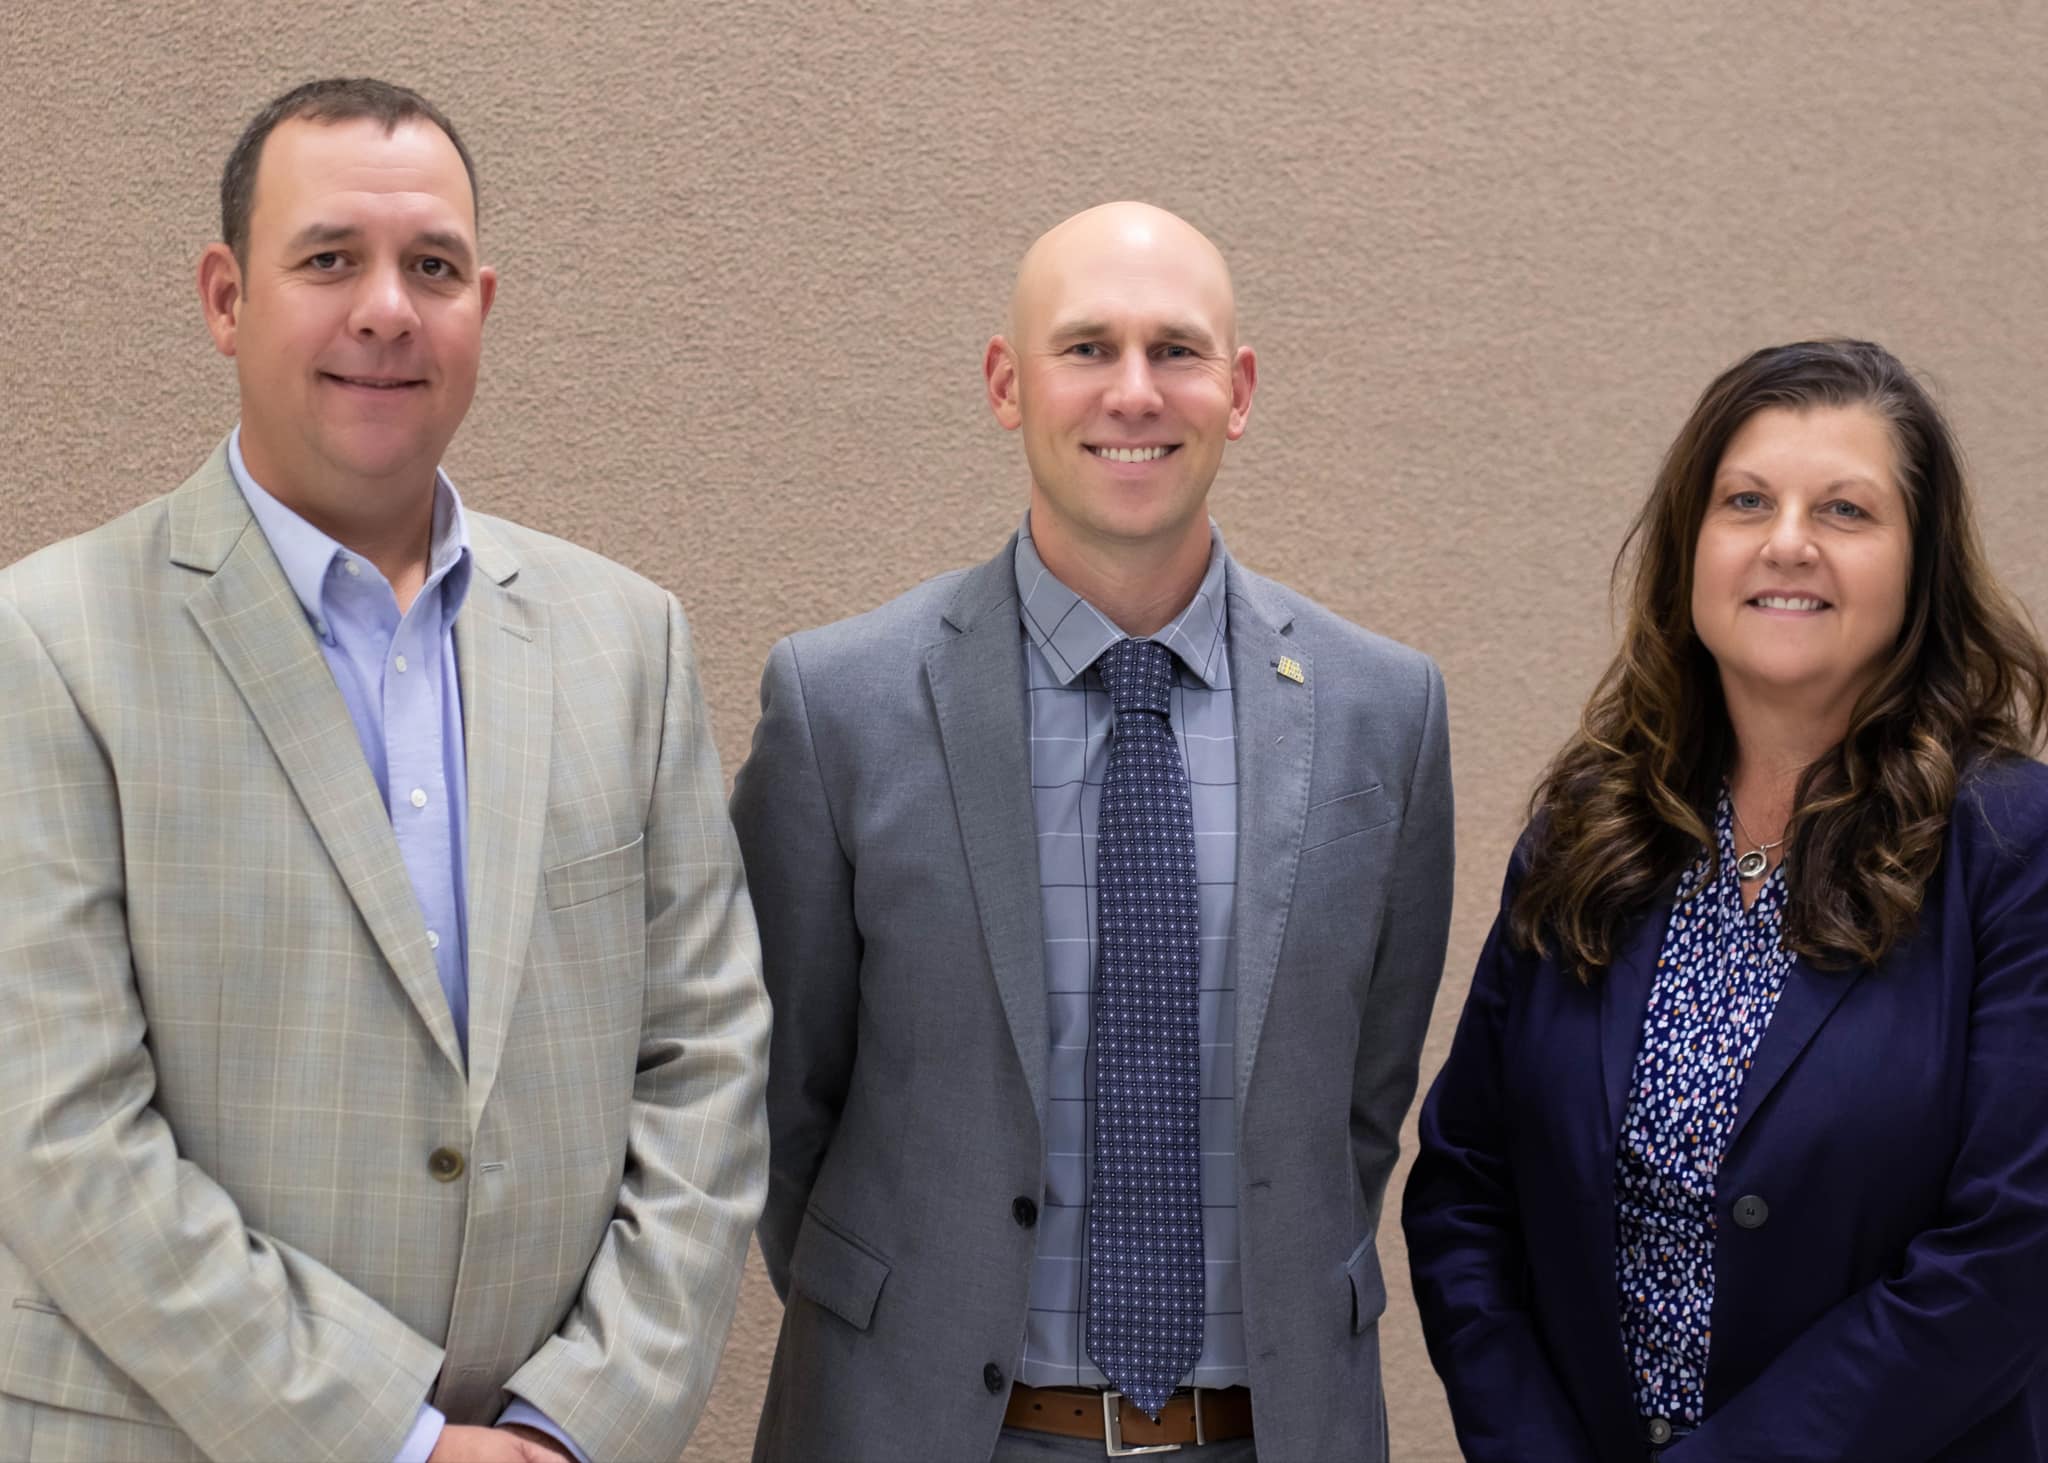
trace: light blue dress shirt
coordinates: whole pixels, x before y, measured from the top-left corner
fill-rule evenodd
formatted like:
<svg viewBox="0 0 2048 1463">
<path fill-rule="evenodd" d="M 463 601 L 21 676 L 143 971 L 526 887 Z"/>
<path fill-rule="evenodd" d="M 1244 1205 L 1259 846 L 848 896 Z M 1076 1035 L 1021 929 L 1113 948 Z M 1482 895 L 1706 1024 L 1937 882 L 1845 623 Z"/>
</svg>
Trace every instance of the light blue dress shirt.
<svg viewBox="0 0 2048 1463">
<path fill-rule="evenodd" d="M 412 604 L 401 616 L 393 589 L 377 567 L 296 514 L 255 482 L 242 457 L 238 426 L 229 440 L 230 472 L 301 604 L 343 698 L 392 823 L 401 856 L 422 911 L 440 979 L 465 1056 L 467 1051 L 466 750 L 453 626 L 470 587 L 471 554 L 460 498 L 445 474 L 437 474 L 427 579 Z M 446 1417 L 425 1403 L 396 1463 L 424 1463 L 439 1439 Z M 589 1461 L 560 1428 L 525 1400 L 516 1398 L 498 1420 L 535 1427 L 558 1439 L 582 1463 Z"/>
<path fill-rule="evenodd" d="M 1088 1306 L 1087 1224 L 1094 1148 L 1094 993 L 1097 957 L 1097 844 L 1101 795 L 1116 718 L 1096 662 L 1125 632 L 1047 570 L 1034 545 L 1027 516 L 1013 552 L 1030 717 L 1031 792 L 1039 853 L 1049 1043 L 1044 1194 L 1039 1213 L 1019 1381 L 1035 1386 L 1106 1387 L 1108 1381 L 1086 1350 L 1085 1323 Z M 1201 1053 L 1200 1155 L 1205 1314 L 1202 1352 L 1182 1384 L 1205 1387 L 1243 1386 L 1249 1377 L 1243 1321 L 1236 1158 L 1234 913 L 1239 817 L 1234 697 L 1229 676 L 1225 546 L 1212 522 L 1210 562 L 1194 597 L 1171 622 L 1151 637 L 1175 654 L 1169 721 L 1187 773 L 1195 836 L 1201 942 L 1199 1014 Z"/>
</svg>

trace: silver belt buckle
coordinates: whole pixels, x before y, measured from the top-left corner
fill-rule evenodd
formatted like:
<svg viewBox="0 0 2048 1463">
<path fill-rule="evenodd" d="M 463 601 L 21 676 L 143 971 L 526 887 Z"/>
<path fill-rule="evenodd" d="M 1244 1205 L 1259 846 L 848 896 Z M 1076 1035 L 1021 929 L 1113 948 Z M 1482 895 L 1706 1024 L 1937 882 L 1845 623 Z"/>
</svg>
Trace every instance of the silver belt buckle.
<svg viewBox="0 0 2048 1463">
<path fill-rule="evenodd" d="M 1127 1447 L 1123 1444 L 1119 1404 L 1125 1395 L 1118 1391 L 1106 1389 L 1101 1393 L 1103 1406 L 1106 1456 L 1115 1457 L 1170 1453 L 1181 1449 L 1181 1444 L 1171 1443 L 1131 1446 Z M 1198 1445 L 1204 1441 L 1200 1410 L 1199 1389 L 1194 1398 L 1195 1421 Z"/>
</svg>

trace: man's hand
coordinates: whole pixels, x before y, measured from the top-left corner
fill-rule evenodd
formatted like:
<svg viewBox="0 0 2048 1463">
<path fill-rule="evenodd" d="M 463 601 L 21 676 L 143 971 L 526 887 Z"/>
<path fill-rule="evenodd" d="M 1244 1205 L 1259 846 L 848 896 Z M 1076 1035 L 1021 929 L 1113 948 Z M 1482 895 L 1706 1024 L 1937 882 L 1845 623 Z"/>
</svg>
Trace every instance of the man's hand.
<svg viewBox="0 0 2048 1463">
<path fill-rule="evenodd" d="M 531 1456 L 536 1460 L 544 1460 L 548 1463 L 576 1463 L 573 1457 L 558 1440 L 541 1430 L 527 1425 L 515 1423 L 501 1423 L 496 1430 L 513 1434 L 528 1443 Z"/>
<path fill-rule="evenodd" d="M 429 1463 L 559 1463 L 563 1456 L 550 1441 L 544 1446 L 538 1446 L 530 1439 L 544 1436 L 525 1429 L 449 1425 L 445 1427 L 429 1457 Z"/>
</svg>

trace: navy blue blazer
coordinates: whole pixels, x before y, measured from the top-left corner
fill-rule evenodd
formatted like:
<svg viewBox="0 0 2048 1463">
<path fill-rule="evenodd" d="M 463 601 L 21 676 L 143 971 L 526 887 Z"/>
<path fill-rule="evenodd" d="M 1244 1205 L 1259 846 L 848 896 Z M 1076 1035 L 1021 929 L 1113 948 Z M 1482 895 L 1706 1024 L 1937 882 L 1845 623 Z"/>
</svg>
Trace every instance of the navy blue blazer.
<svg viewBox="0 0 2048 1463">
<path fill-rule="evenodd" d="M 1832 973 L 1795 961 L 1746 1080 L 1716 1188 L 1715 1290 L 1703 1427 L 1663 1453 L 1672 1462 L 2036 1463 L 2048 1453 L 2048 997 L 2048 767 L 2006 759 L 1965 778 L 1916 932 L 1873 968 Z M 1403 1213 L 1413 1280 L 1431 1358 L 1446 1387 L 1460 1442 L 1472 1463 L 1643 1463 L 1649 1453 L 1621 1350 L 1615 1270 L 1614 1176 L 1617 1134 L 1670 906 L 1664 903 L 1630 927 L 1605 978 L 1590 986 L 1508 941 L 1505 916 L 1524 867 L 1516 857 L 1446 1063 L 1426 1100 Z"/>
</svg>

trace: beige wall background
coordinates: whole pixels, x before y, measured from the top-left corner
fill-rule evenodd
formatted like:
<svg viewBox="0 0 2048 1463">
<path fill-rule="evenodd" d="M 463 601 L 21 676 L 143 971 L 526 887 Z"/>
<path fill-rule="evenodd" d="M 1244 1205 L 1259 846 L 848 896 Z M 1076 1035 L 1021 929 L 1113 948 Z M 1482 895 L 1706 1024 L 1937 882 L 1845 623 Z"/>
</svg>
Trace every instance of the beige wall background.
<svg viewBox="0 0 2048 1463">
<path fill-rule="evenodd" d="M 417 85 L 457 119 L 482 168 L 485 252 L 503 275 L 477 403 L 448 464 L 469 502 L 586 543 L 676 589 L 693 617 L 727 772 L 745 755 L 760 664 L 781 633 L 865 608 L 935 572 L 992 554 L 1022 509 L 1021 456 L 982 407 L 977 367 L 1016 256 L 1038 231 L 1077 208 L 1122 195 L 1157 200 L 1205 227 L 1233 261 L 1262 379 L 1249 434 L 1229 455 L 1213 501 L 1235 554 L 1356 619 L 1435 654 L 1449 678 L 1459 799 L 1457 922 L 1424 1079 L 1444 1052 L 1528 788 L 1608 654 L 1607 569 L 1625 523 L 1691 400 L 1718 369 L 1757 345 L 1831 331 L 1877 337 L 1937 382 L 1972 457 L 1993 561 L 2038 617 L 2048 615 L 2048 371 L 2047 10 L 2030 0 L 1974 4 L 1452 0 L 1417 3 L 950 4 L 651 3 L 327 4 L 78 1 L 8 8 L 0 27 L 0 562 L 100 521 L 178 483 L 236 419 L 233 374 L 202 332 L 192 265 L 215 229 L 217 173 L 238 128 L 267 97 L 312 75 L 367 72 Z M 744 1458 L 780 1311 L 755 1261 L 714 1399 L 688 1457 Z M 1403 1282 L 1383 1326 L 1396 1459 L 1457 1456 Z M 1406 1272 L 1392 1204 L 1381 1236 L 1391 1278 Z"/>
</svg>

